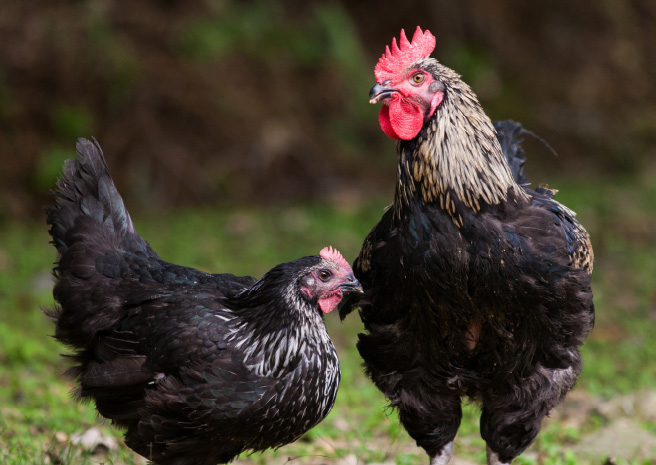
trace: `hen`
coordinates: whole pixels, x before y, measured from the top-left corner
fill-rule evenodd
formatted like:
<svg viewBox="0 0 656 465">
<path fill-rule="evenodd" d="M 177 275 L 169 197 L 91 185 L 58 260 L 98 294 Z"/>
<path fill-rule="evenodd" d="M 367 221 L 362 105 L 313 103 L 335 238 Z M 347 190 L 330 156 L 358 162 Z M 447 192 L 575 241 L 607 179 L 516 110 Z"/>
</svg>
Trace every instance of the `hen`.
<svg viewBox="0 0 656 465">
<path fill-rule="evenodd" d="M 593 255 L 587 232 L 574 218 L 574 213 L 554 200 L 552 190 L 524 188 L 523 156 L 518 145 L 522 129 L 515 122 L 498 123 L 498 134 L 473 93 L 455 72 L 430 57 L 436 38 L 418 28 L 410 43 L 402 30 L 399 46 L 395 39 L 375 68 L 376 85 L 371 90 L 370 103 L 383 102 L 378 121 L 385 133 L 398 141 L 398 180 L 393 204 L 367 237 L 353 268 L 366 293 L 343 306 L 341 316 L 358 307 L 367 333 L 359 336 L 358 348 L 369 376 L 395 407 L 406 430 L 429 455 L 431 465 L 445 465 L 451 458 L 454 440 L 460 423 L 463 397 L 481 402 L 480 432 L 487 444 L 488 464 L 508 464 L 536 439 L 544 416 L 562 400 L 575 383 L 582 367 L 579 349 L 594 323 L 591 285 Z"/>
<path fill-rule="evenodd" d="M 323 314 L 332 311 L 346 293 L 362 290 L 350 267 L 338 251 L 325 247 L 318 256 L 309 256 L 275 266 L 259 280 L 227 274 L 211 274 L 164 262 L 136 232 L 109 174 L 99 145 L 80 139 L 77 159 L 67 160 L 56 193 L 56 204 L 46 208 L 50 232 L 59 257 L 55 270 L 54 296 L 59 305 L 50 315 L 56 319 L 56 339 L 73 348 L 76 365 L 68 372 L 80 383 L 77 393 L 83 400 L 93 400 L 99 413 L 126 430 L 126 445 L 159 465 L 226 463 L 245 450 L 262 450 L 292 442 L 327 416 L 334 403 L 340 377 L 337 355 L 325 329 Z"/>
</svg>

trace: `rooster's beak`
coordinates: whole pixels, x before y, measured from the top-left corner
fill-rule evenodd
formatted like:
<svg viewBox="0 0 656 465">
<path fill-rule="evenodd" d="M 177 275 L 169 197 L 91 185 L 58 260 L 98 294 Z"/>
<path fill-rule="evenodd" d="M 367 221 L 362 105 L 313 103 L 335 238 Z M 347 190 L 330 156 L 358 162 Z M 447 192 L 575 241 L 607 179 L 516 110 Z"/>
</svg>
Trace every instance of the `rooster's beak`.
<svg viewBox="0 0 656 465">
<path fill-rule="evenodd" d="M 386 87 L 380 84 L 376 83 L 376 84 L 371 90 L 369 96 L 370 98 L 369 103 L 372 104 L 378 103 L 379 101 L 384 99 L 391 98 L 394 93 L 399 91 L 397 89 Z"/>
<path fill-rule="evenodd" d="M 337 287 L 342 290 L 343 293 L 350 293 L 352 292 L 363 293 L 363 289 L 360 283 L 353 275 L 348 275 L 347 280 L 338 285 Z"/>
</svg>

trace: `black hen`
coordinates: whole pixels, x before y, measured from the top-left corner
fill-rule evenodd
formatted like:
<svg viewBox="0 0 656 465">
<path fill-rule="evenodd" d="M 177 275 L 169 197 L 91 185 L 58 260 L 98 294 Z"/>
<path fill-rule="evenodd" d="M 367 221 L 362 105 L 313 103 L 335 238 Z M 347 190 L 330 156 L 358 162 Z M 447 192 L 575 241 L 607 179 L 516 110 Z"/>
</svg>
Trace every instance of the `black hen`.
<svg viewBox="0 0 656 465">
<path fill-rule="evenodd" d="M 370 94 L 371 103 L 383 102 L 379 120 L 384 133 L 398 140 L 398 179 L 394 202 L 365 240 L 354 270 L 366 293 L 342 309 L 342 316 L 358 306 L 367 333 L 360 335 L 358 346 L 368 375 L 399 411 L 401 423 L 430 457 L 432 465 L 444 465 L 450 460 L 454 441 L 460 422 L 463 396 L 481 402 L 481 433 L 487 444 L 488 464 L 509 463 L 537 437 L 543 417 L 567 395 L 581 371 L 580 345 L 593 326 L 594 310 L 590 285 L 593 257 L 588 235 L 571 211 L 555 201 L 551 190 L 524 188 L 523 155 L 518 143 L 523 128 L 514 122 L 497 123 L 497 132 L 469 87 L 452 71 L 429 56 L 436 44 L 433 35 L 418 28 L 411 44 L 403 33 L 398 47 L 395 42 L 375 67 L 376 83 Z"/>
<path fill-rule="evenodd" d="M 126 445 L 159 465 L 227 463 L 243 450 L 262 450 L 294 441 L 324 418 L 333 406 L 340 377 L 337 355 L 324 326 L 323 313 L 331 312 L 345 293 L 362 290 L 346 260 L 333 248 L 322 249 L 320 256 L 309 256 L 276 266 L 258 280 L 226 274 L 210 274 L 164 262 L 136 232 L 109 174 L 99 146 L 87 140 L 79 140 L 78 159 L 68 160 L 56 191 L 56 205 L 45 208 L 52 237 L 59 254 L 54 295 L 59 305 L 51 315 L 56 319 L 56 339 L 73 348 L 76 365 L 69 372 L 79 383 L 78 396 L 95 402 L 99 414 L 126 429 Z"/>
</svg>

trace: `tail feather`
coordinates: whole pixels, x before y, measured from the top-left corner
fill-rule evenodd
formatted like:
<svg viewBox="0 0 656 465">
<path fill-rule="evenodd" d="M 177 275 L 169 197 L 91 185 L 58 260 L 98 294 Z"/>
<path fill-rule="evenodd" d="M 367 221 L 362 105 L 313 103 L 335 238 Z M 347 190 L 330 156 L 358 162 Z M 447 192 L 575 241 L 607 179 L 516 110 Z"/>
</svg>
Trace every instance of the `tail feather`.
<svg viewBox="0 0 656 465">
<path fill-rule="evenodd" d="M 533 134 L 526 130 L 518 123 L 510 120 L 498 121 L 493 123 L 497 133 L 497 137 L 501 145 L 503 152 L 510 167 L 514 180 L 520 185 L 525 185 L 529 184 L 528 180 L 523 171 L 523 167 L 526 161 L 523 150 L 520 144 L 524 140 L 520 137 L 524 134 Z"/>
<path fill-rule="evenodd" d="M 127 285 L 120 282 L 100 267 L 121 269 L 125 267 L 124 252 L 147 259 L 160 259 L 157 255 L 135 231 L 129 214 L 111 178 L 100 147 L 96 141 L 80 139 L 77 145 L 77 158 L 67 160 L 61 177 L 54 192 L 55 204 L 45 208 L 52 241 L 58 252 L 58 261 L 54 271 L 56 282 L 53 294 L 60 307 L 49 313 L 56 321 L 56 338 L 65 343 L 78 348 L 86 348 L 98 332 L 109 329 L 118 321 L 122 304 L 126 297 Z"/>
<path fill-rule="evenodd" d="M 72 244 L 70 234 L 79 218 L 85 216 L 96 221 L 105 228 L 106 233 L 112 233 L 117 241 L 130 233 L 134 233 L 133 224 L 121 198 L 111 178 L 100 147 L 95 140 L 80 139 L 77 144 L 77 159 L 70 159 L 66 161 L 63 172 L 63 176 L 57 181 L 57 188 L 54 192 L 56 200 L 56 205 L 46 207 L 47 221 L 51 226 L 50 232 L 53 239 L 53 243 L 61 256 Z"/>
</svg>

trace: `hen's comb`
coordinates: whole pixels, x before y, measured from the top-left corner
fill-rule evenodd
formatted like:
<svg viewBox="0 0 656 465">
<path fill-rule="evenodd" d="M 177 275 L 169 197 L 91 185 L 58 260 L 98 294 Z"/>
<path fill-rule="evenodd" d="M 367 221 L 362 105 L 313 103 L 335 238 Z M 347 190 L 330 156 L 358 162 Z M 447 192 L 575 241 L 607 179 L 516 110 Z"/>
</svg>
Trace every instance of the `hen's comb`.
<svg viewBox="0 0 656 465">
<path fill-rule="evenodd" d="M 320 255 L 323 259 L 334 261 L 340 265 L 340 266 L 345 268 L 350 269 L 350 265 L 344 258 L 340 252 L 336 249 L 333 249 L 331 245 L 321 250 Z"/>
<path fill-rule="evenodd" d="M 394 78 L 407 67 L 419 59 L 430 55 L 435 48 L 436 40 L 434 36 L 427 30 L 423 33 L 418 25 L 411 42 L 409 42 L 403 29 L 401 31 L 399 44 L 401 45 L 397 47 L 396 38 L 393 38 L 392 45 L 392 51 L 387 45 L 385 53 L 381 57 L 375 67 L 375 77 L 377 82 L 381 83 Z"/>
</svg>

